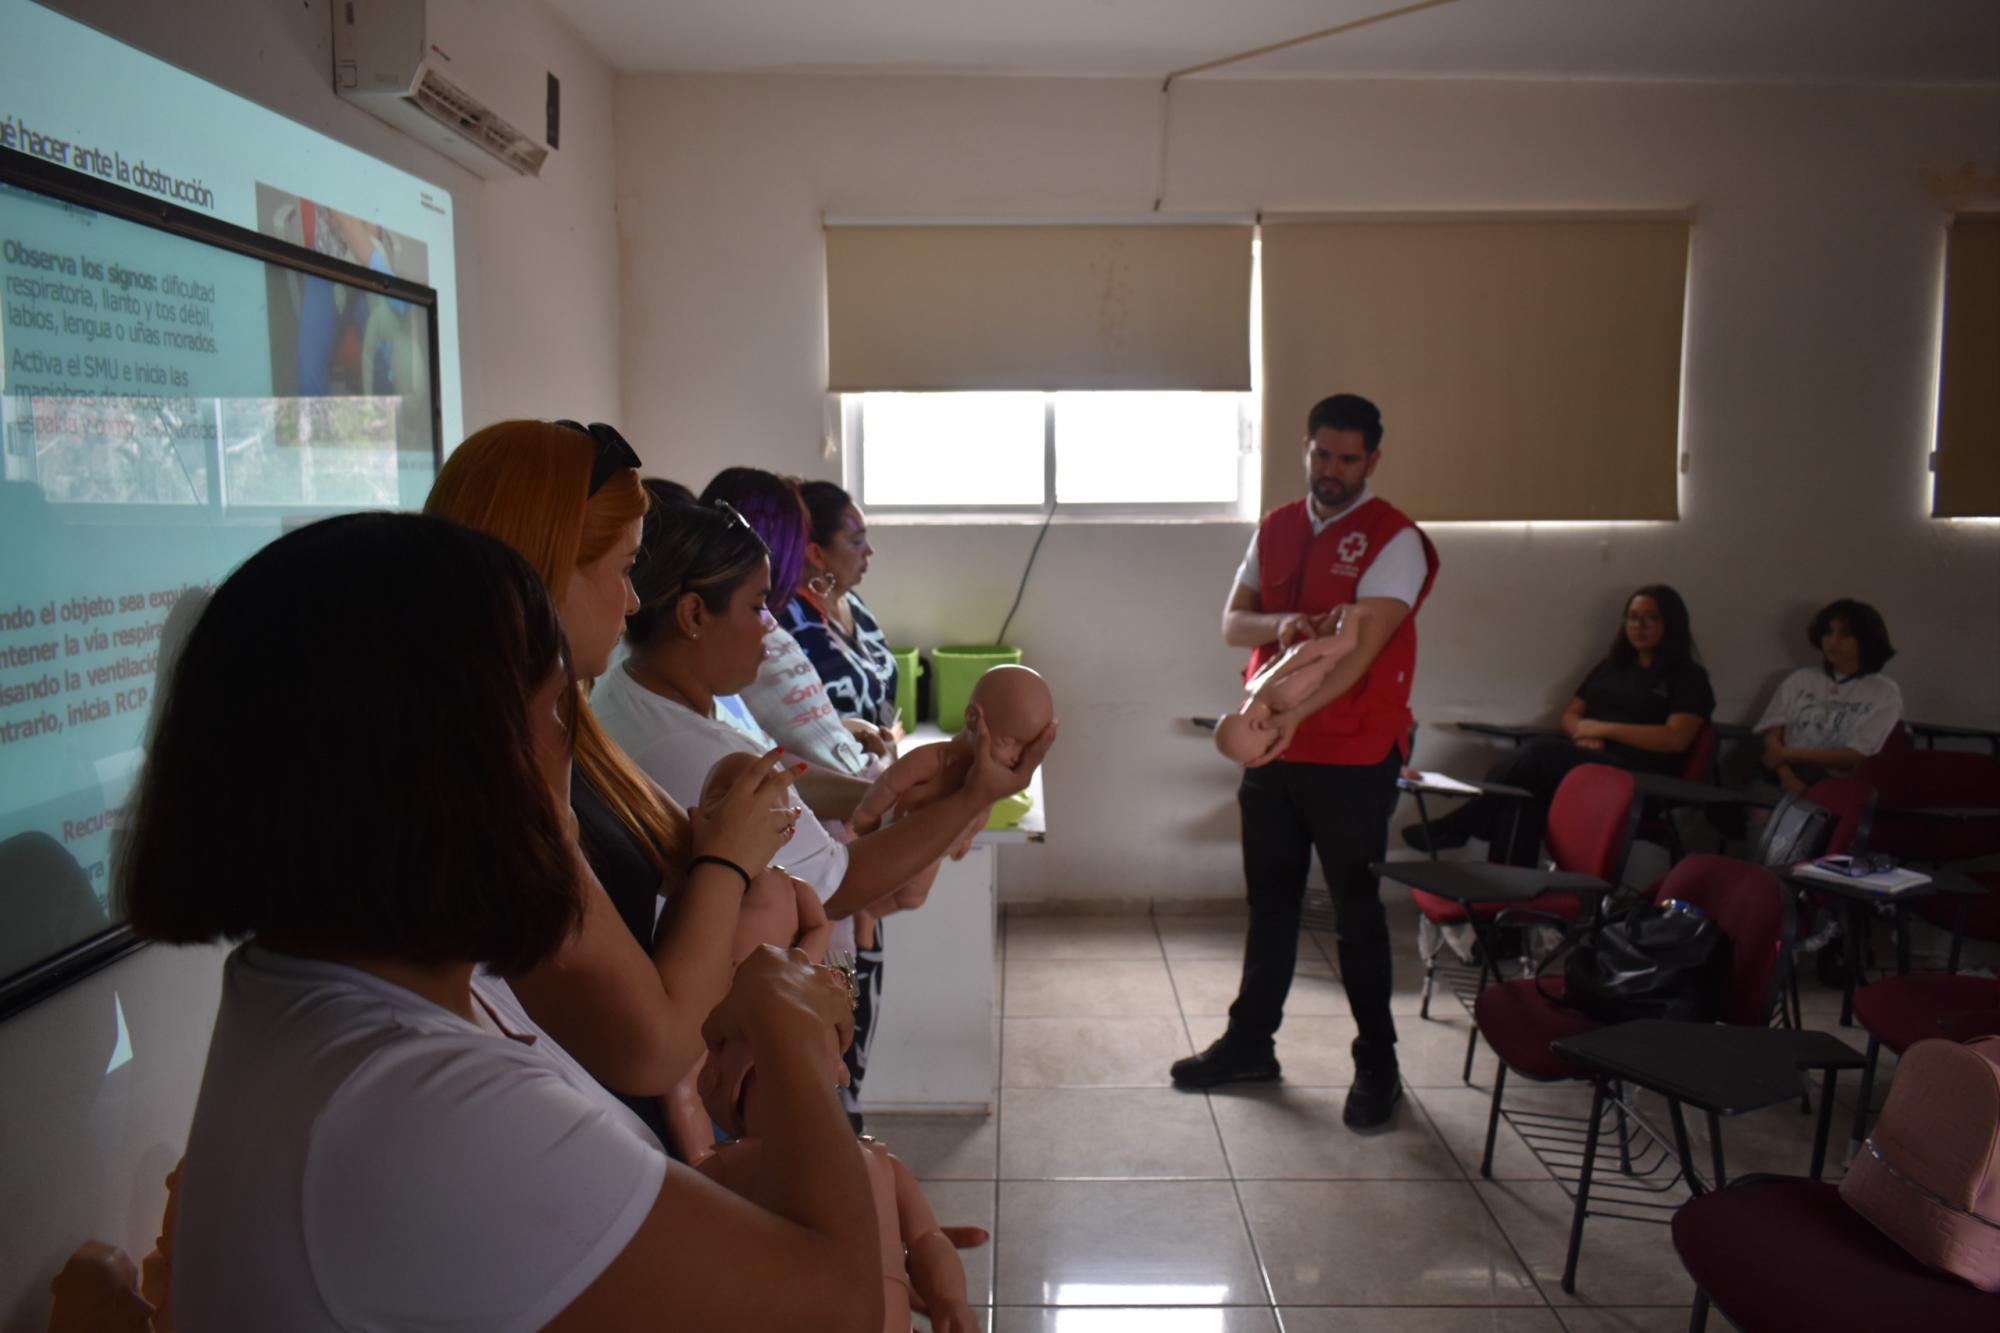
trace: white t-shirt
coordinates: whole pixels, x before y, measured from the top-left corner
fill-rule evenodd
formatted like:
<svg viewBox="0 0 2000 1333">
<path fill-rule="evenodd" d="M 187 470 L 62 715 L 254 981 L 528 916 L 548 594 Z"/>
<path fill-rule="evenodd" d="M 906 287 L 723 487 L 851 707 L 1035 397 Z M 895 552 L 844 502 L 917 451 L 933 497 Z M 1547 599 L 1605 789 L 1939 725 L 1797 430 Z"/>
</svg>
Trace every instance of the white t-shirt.
<svg viewBox="0 0 2000 1333">
<path fill-rule="evenodd" d="M 529 1019 L 504 981 L 476 974 L 472 990 L 504 1037 L 374 975 L 337 964 L 296 958 L 249 943 L 231 954 L 188 1145 L 174 1249 L 173 1307 L 178 1327 L 193 1330 L 538 1330 L 574 1300 L 623 1250 L 655 1204 L 668 1161 L 650 1132 Z"/>
<path fill-rule="evenodd" d="M 1837 681 L 1823 666 L 1802 667 L 1785 677 L 1754 729 L 1758 732 L 1781 726 L 1785 744 L 1814 749 L 1852 749 L 1865 756 L 1878 753 L 1901 719 L 1903 708 L 1899 686 L 1878 672 Z"/>
<path fill-rule="evenodd" d="M 801 759 L 845 776 L 865 776 L 869 769 L 869 757 L 843 723 L 837 709 L 827 695 L 818 670 L 786 629 L 774 625 L 762 640 L 765 654 L 757 679 L 737 696 L 765 732 Z"/>
<path fill-rule="evenodd" d="M 732 723 L 703 716 L 638 684 L 625 669 L 617 667 L 599 678 L 591 697 L 591 709 L 607 733 L 643 771 L 684 807 L 698 805 L 707 774 L 718 760 L 732 753 L 762 754 L 778 742 L 750 735 L 739 717 Z M 776 859 L 787 871 L 812 884 L 822 901 L 834 896 L 849 868 L 847 847 L 829 833 L 809 809 L 801 813 L 794 836 L 784 846 Z"/>
<path fill-rule="evenodd" d="M 1414 608 L 1430 570 L 1419 533 L 1413 526 L 1400 532 L 1384 546 L 1358 581 L 1355 598 L 1392 598 Z M 1308 513 L 1315 536 L 1374 497 L 1366 485 L 1349 505 L 1325 517 L 1319 516 L 1313 501 L 1308 500 Z M 1258 590 L 1260 567 L 1257 531 L 1253 531 L 1246 554 L 1237 572 L 1234 584 Z"/>
</svg>

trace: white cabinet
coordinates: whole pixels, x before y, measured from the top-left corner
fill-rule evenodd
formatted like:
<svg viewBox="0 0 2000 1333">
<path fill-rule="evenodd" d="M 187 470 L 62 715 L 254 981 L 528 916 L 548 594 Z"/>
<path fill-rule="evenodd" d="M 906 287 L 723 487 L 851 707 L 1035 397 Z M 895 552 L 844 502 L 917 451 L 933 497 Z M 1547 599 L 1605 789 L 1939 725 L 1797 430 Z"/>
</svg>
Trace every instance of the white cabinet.
<svg viewBox="0 0 2000 1333">
<path fill-rule="evenodd" d="M 997 843 L 1042 842 L 1046 825 L 1039 771 L 1029 789 L 1035 802 L 1019 829 L 983 832 L 960 862 L 945 861 L 923 908 L 887 918 L 881 1011 L 861 1103 L 863 1113 L 878 1111 L 986 1114 L 996 1105 L 996 1042 L 995 934 L 997 927 Z M 943 737 L 928 726 L 910 735 L 903 750 Z"/>
</svg>

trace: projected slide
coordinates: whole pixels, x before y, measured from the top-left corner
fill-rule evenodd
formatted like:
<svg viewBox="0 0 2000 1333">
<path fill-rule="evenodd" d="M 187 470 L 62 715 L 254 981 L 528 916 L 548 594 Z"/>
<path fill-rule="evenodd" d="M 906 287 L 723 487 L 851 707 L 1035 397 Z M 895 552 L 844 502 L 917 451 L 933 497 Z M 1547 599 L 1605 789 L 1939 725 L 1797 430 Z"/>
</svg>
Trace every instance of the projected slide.
<svg viewBox="0 0 2000 1333">
<path fill-rule="evenodd" d="M 37 997 L 94 948 L 116 945 L 110 883 L 127 804 L 168 669 L 210 588 L 286 527 L 343 509 L 419 506 L 434 476 L 440 442 L 458 437 L 450 200 L 443 192 L 21 0 L 0 0 L 0 173 L 0 797 L 0 1016 Z M 216 219 L 163 230 L 142 207 L 149 198 Z M 112 194 L 76 198 L 73 172 Z M 275 238 L 308 253 L 291 257 L 257 237 Z"/>
</svg>

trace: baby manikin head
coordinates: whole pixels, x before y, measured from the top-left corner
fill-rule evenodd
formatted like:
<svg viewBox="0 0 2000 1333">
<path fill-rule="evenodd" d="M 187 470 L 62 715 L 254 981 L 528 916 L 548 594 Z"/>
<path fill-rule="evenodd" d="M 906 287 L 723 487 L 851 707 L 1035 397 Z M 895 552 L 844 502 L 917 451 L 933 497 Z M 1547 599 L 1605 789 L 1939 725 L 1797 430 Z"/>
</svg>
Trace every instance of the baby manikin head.
<svg viewBox="0 0 2000 1333">
<path fill-rule="evenodd" d="M 702 806 L 722 799 L 736 780 L 750 767 L 756 763 L 759 756 L 745 752 L 727 754 L 713 764 L 705 778 L 699 800 Z"/>
<path fill-rule="evenodd" d="M 1017 665 L 1000 665 L 989 668 L 975 685 L 965 709 L 967 727 L 983 721 L 991 739 L 992 753 L 1002 763 L 1012 767 L 1027 744 L 1039 737 L 1053 719 L 1053 698 L 1043 678 L 1030 668 Z"/>
</svg>

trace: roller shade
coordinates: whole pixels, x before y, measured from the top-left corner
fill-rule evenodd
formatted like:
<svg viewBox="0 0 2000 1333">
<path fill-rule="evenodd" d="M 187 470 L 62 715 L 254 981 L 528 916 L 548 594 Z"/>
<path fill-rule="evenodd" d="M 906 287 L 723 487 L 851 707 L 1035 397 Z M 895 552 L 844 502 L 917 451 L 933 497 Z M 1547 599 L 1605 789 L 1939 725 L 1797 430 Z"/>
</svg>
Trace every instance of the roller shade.
<svg viewBox="0 0 2000 1333">
<path fill-rule="evenodd" d="M 1940 517 L 2000 517 L 2000 216 L 1957 217 L 1951 226 L 1947 247 L 1933 514 Z"/>
<path fill-rule="evenodd" d="M 1374 400 L 1384 412 L 1385 451 L 1376 486 L 1415 518 L 1437 520 L 1657 520 L 1678 518 L 1678 434 L 1683 313 L 1690 225 L 1684 220 L 1583 220 L 1267 222 L 1263 232 L 1265 507 L 1305 493 L 1299 448 L 1309 407 L 1327 394 L 1349 390 Z"/>
<path fill-rule="evenodd" d="M 1025 390 L 1249 390 L 1249 325 L 1252 235 L 1249 225 L 1047 225 L 827 226 L 826 231 L 829 385 L 832 391 Z"/>
</svg>

